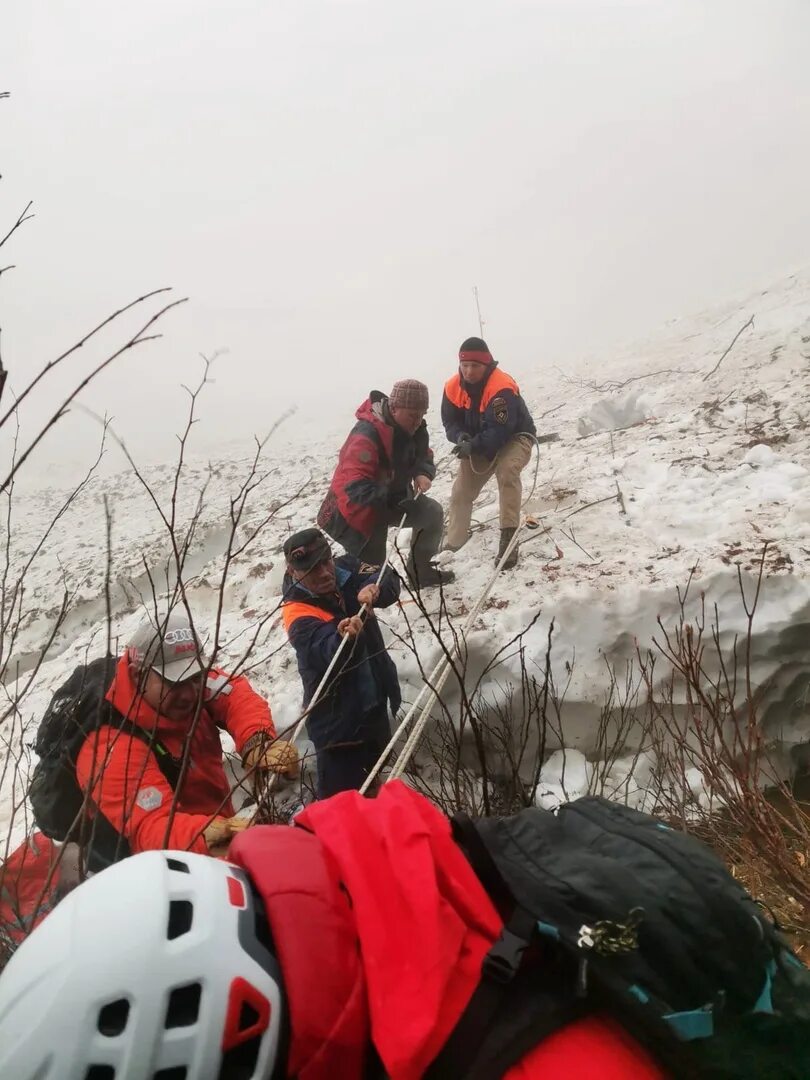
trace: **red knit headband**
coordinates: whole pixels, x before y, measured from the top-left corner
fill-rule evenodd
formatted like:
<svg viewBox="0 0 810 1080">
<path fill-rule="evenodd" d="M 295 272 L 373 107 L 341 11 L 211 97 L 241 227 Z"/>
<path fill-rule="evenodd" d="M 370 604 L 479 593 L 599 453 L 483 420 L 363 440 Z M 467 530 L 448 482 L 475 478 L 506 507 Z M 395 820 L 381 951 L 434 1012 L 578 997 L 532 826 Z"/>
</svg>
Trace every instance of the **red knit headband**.
<svg viewBox="0 0 810 1080">
<path fill-rule="evenodd" d="M 459 362 L 472 362 L 487 365 L 493 363 L 493 356 L 487 351 L 459 351 Z"/>
</svg>

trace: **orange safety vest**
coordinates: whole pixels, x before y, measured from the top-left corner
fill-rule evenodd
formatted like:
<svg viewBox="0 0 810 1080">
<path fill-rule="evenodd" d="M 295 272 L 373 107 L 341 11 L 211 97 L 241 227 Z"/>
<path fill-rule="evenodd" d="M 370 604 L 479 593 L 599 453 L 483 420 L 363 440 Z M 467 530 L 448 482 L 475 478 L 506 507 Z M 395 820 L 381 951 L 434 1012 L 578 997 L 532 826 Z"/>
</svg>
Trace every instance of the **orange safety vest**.
<svg viewBox="0 0 810 1080">
<path fill-rule="evenodd" d="M 329 612 L 318 606 L 301 601 L 285 601 L 282 605 L 282 617 L 285 630 L 289 633 L 294 622 L 303 617 L 312 617 L 329 623 L 338 617 L 334 614 Z"/>
<path fill-rule="evenodd" d="M 512 391 L 517 397 L 521 395 L 517 384 L 513 378 L 501 370 L 496 368 L 489 377 L 484 388 L 480 401 L 480 413 L 484 412 L 493 398 L 500 392 L 507 390 Z M 469 410 L 472 406 L 471 398 L 462 385 L 460 373 L 456 373 L 447 382 L 444 389 L 445 394 L 451 404 L 458 408 Z"/>
</svg>

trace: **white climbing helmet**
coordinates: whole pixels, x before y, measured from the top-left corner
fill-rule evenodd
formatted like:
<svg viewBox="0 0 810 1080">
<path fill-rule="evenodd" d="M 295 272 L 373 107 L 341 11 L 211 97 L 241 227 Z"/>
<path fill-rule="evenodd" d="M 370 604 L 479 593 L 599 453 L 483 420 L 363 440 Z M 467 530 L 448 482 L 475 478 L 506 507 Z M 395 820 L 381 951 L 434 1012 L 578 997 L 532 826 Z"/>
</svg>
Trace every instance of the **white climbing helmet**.
<svg viewBox="0 0 810 1080">
<path fill-rule="evenodd" d="M 283 1003 L 282 977 L 246 875 L 234 866 L 208 856 L 174 851 L 151 851 L 128 858 L 93 877 L 70 893 L 17 950 L 0 977 L 0 1076 L 5 1080 L 229 1080 L 270 1080 L 279 1065 Z"/>
</svg>

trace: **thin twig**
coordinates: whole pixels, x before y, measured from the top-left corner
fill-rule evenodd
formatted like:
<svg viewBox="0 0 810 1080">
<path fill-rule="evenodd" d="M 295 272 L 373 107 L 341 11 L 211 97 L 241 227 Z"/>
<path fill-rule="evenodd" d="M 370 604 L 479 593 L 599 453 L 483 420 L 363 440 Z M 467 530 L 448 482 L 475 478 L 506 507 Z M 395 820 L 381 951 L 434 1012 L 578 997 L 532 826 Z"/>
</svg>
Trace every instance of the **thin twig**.
<svg viewBox="0 0 810 1080">
<path fill-rule="evenodd" d="M 32 204 L 30 200 L 8 232 L 0 240 L 0 247 L 2 247 L 19 228 L 27 221 L 32 219 L 35 215 L 28 213 Z"/>
<path fill-rule="evenodd" d="M 68 349 L 53 360 L 48 362 L 23 391 L 16 397 L 13 405 L 0 419 L 0 428 L 2 428 L 12 414 L 25 400 L 38 383 L 67 358 L 82 347 L 103 329 L 126 312 L 137 306 L 158 295 L 171 291 L 169 288 L 160 288 L 144 294 L 113 313 L 102 321 L 81 339 Z"/>
<path fill-rule="evenodd" d="M 604 383 L 598 383 L 594 381 L 564 375 L 565 380 L 578 387 L 597 393 L 614 393 L 625 388 L 632 383 L 661 375 L 686 375 L 695 373 L 694 369 L 660 369 L 655 371 L 633 376 L 621 381 L 609 380 Z"/>
<path fill-rule="evenodd" d="M 573 528 L 570 532 L 566 532 L 562 527 L 560 531 L 563 535 L 577 546 L 589 558 L 593 561 L 597 561 L 594 556 L 589 553 L 576 539 L 573 533 Z"/>
<path fill-rule="evenodd" d="M 579 513 L 587 509 L 608 501 L 611 501 L 615 499 L 615 495 L 610 495 L 586 504 L 573 511 L 563 519 L 565 521 Z"/>
<path fill-rule="evenodd" d="M 127 342 L 94 368 L 89 374 L 84 377 L 62 403 L 22 454 L 0 486 L 0 492 L 4 491 L 19 469 L 53 426 L 66 414 L 68 407 L 85 387 L 121 355 L 137 346 L 159 338 L 160 334 L 144 335 L 146 331 L 171 309 L 185 302 L 185 298 L 167 304 L 149 319 Z M 42 373 L 29 386 L 25 392 L 26 394 L 44 373 Z M 21 400 L 19 397 L 12 408 L 17 408 Z M 1 428 L 9 413 L 0 423 Z M 52 368 L 53 363 L 47 367 Z"/>
<path fill-rule="evenodd" d="M 754 326 L 754 316 L 752 315 L 749 319 L 737 332 L 732 340 L 715 365 L 710 371 L 703 375 L 703 381 L 705 381 L 715 373 L 723 361 L 733 348 L 738 339 L 747 328 Z"/>
</svg>

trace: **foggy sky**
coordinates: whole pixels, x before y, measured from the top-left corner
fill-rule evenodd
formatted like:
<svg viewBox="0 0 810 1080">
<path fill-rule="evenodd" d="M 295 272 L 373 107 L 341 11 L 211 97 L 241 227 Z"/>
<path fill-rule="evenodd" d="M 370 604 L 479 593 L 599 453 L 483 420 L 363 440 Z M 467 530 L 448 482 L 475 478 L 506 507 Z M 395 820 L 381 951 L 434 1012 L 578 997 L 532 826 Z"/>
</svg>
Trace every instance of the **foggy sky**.
<svg viewBox="0 0 810 1080">
<path fill-rule="evenodd" d="M 444 2 L 361 0 L 140 0 L 136 2 L 7 0 L 0 18 L 0 88 L 13 96 L 0 104 L 0 235 L 30 197 L 37 215 L 4 251 L 18 267 L 0 283 L 4 358 L 16 386 L 112 310 L 151 288 L 171 284 L 189 303 L 165 319 L 164 338 L 121 360 L 84 395 L 90 408 L 111 414 L 133 450 L 147 460 L 169 452 L 184 409 L 179 383 L 196 379 L 198 354 L 222 348 L 198 437 L 210 448 L 264 429 L 285 405 L 299 404 L 298 429 L 348 428 L 353 409 L 371 388 L 387 389 L 398 376 L 428 381 L 436 408 L 462 338 L 478 332 L 471 287 L 479 286 L 489 345 L 515 376 L 642 334 L 662 322 L 766 283 L 810 261 L 810 64 L 810 7 L 805 0 L 504 0 Z M 96 434 L 86 417 L 74 418 L 36 464 L 87 452 Z M 52 380 L 38 407 L 52 406 L 97 354 L 89 353 Z"/>
</svg>

